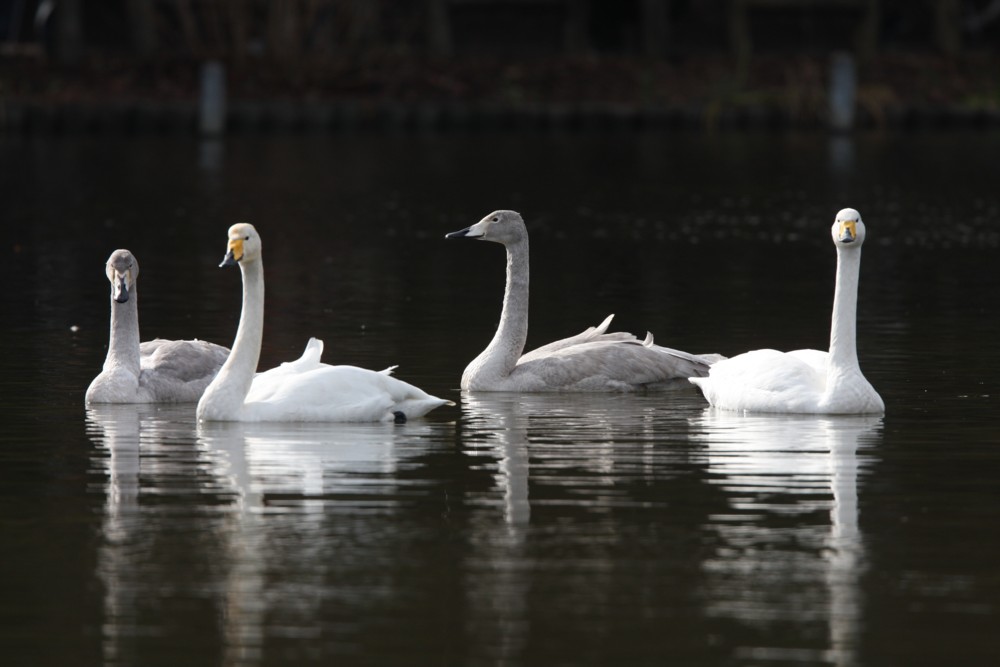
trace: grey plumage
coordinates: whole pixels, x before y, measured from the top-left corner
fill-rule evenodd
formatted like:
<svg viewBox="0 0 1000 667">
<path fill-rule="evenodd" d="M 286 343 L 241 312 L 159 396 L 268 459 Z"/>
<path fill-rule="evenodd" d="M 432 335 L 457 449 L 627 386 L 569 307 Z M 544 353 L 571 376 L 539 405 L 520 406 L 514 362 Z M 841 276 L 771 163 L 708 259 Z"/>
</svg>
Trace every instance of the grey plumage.
<svg viewBox="0 0 1000 667">
<path fill-rule="evenodd" d="M 140 344 L 136 290 L 138 263 L 129 250 L 119 249 L 112 253 L 106 264 L 106 273 L 111 285 L 111 322 L 108 352 L 102 371 L 91 383 L 86 393 L 87 403 L 137 403 L 196 402 L 230 354 L 227 348 L 200 340 L 173 340 L 156 339 Z"/>
<path fill-rule="evenodd" d="M 489 240 L 503 244 L 507 251 L 507 282 L 500 325 L 491 343 L 464 371 L 462 389 L 502 391 L 630 391 L 686 385 L 688 377 L 706 375 L 710 365 L 722 357 L 718 355 L 695 355 L 656 345 L 649 333 L 643 341 L 626 332 L 606 333 L 613 316 L 607 317 L 598 327 L 591 327 L 577 335 L 550 343 L 522 355 L 527 335 L 529 279 L 528 234 L 521 215 L 513 211 L 496 211 L 470 227 L 447 235 L 447 238 L 463 238 Z"/>
</svg>

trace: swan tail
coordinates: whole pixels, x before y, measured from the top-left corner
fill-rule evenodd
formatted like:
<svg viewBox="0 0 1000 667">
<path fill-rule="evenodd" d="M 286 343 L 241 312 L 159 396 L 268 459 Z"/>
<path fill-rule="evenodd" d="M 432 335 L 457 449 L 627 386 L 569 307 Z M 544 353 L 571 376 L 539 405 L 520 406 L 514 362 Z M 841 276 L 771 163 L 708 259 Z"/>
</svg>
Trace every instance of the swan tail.
<svg viewBox="0 0 1000 667">
<path fill-rule="evenodd" d="M 302 355 L 297 359 L 293 361 L 281 363 L 278 368 L 283 368 L 300 372 L 313 367 L 319 366 L 324 346 L 323 341 L 312 336 L 308 341 Z"/>
</svg>

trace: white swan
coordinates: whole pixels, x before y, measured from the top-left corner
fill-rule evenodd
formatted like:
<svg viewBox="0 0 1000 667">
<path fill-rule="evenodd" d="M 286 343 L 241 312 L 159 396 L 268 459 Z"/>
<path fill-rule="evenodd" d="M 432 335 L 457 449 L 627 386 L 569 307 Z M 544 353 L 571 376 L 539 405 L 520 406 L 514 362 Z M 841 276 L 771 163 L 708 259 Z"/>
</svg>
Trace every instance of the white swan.
<svg viewBox="0 0 1000 667">
<path fill-rule="evenodd" d="M 835 414 L 879 414 L 884 412 L 884 402 L 860 371 L 856 349 L 856 312 L 861 250 L 866 234 L 865 226 L 857 209 L 845 208 L 838 213 L 831 232 L 838 256 L 829 352 L 800 350 L 784 353 L 769 349 L 751 351 L 713 365 L 708 376 L 691 378 L 691 382 L 699 386 L 711 405 L 718 408 L 751 412 Z"/>
<path fill-rule="evenodd" d="M 260 236 L 251 224 L 240 223 L 230 227 L 227 253 L 220 267 L 238 265 L 241 270 L 243 285 L 242 312 L 232 352 L 215 379 L 206 390 L 197 407 L 197 419 L 207 421 L 240 421 L 253 422 L 272 421 L 355 422 L 400 421 L 421 416 L 437 407 L 454 403 L 430 395 L 407 383 L 391 377 L 392 368 L 377 372 L 351 366 L 331 366 L 320 362 L 323 343 L 311 337 L 301 358 L 265 372 L 255 375 L 261 349 L 264 308 L 264 286 Z"/>
<path fill-rule="evenodd" d="M 499 328 L 487 348 L 466 367 L 461 380 L 461 388 L 467 390 L 537 392 L 550 391 L 633 391 L 648 388 L 663 388 L 694 375 L 705 375 L 710 365 L 722 357 L 715 355 L 695 355 L 655 345 L 649 333 L 642 342 L 627 332 L 606 333 L 613 315 L 607 317 L 599 326 L 590 328 L 575 336 L 553 342 L 522 355 L 527 336 L 529 288 L 529 249 L 527 229 L 521 216 L 513 211 L 499 209 L 468 228 L 447 234 L 448 239 L 460 238 L 493 241 L 504 245 L 507 252 L 507 281 Z"/>
<path fill-rule="evenodd" d="M 86 403 L 153 403 L 197 401 L 223 364 L 229 352 L 228 348 L 198 340 L 175 341 L 160 339 L 140 343 L 136 286 L 139 267 L 135 257 L 127 249 L 113 251 L 106 264 L 106 273 L 111 285 L 111 318 L 109 348 L 102 372 L 93 379 L 85 394 Z"/>
</svg>

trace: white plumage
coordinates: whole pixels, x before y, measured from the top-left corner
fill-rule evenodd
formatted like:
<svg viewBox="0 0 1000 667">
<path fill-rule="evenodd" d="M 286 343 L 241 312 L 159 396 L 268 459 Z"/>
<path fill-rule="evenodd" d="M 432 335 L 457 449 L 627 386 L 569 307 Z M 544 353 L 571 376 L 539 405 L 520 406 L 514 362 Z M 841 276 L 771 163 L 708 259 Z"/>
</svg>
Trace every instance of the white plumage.
<svg viewBox="0 0 1000 667">
<path fill-rule="evenodd" d="M 230 228 L 228 250 L 222 266 L 238 265 L 241 269 L 244 291 L 241 318 L 231 355 L 198 404 L 197 418 L 205 421 L 362 422 L 389 421 L 420 417 L 436 407 L 453 403 L 430 395 L 416 387 L 391 376 L 391 368 L 378 372 L 350 366 L 322 364 L 320 360 L 324 344 L 319 340 L 311 337 L 301 358 L 259 374 L 255 373 L 261 349 L 264 307 L 264 288 L 260 237 L 252 225 L 240 222 Z"/>
<path fill-rule="evenodd" d="M 707 377 L 693 377 L 690 381 L 698 385 L 711 405 L 719 408 L 752 412 L 836 414 L 879 414 L 884 412 L 884 402 L 861 372 L 856 352 L 856 314 L 861 248 L 867 234 L 860 215 L 855 209 L 845 208 L 838 213 L 831 231 L 838 258 L 829 352 L 813 350 L 798 350 L 785 353 L 768 349 L 751 351 L 713 365 Z"/>
</svg>

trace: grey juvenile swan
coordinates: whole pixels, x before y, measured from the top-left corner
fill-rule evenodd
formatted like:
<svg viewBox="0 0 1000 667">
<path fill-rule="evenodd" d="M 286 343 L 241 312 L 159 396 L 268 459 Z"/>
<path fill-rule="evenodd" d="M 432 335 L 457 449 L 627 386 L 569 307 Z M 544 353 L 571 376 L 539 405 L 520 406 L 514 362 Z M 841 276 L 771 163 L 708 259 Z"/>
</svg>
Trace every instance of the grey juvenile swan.
<svg viewBox="0 0 1000 667">
<path fill-rule="evenodd" d="M 498 210 L 468 228 L 447 234 L 445 238 L 486 240 L 504 244 L 507 254 L 507 281 L 500 323 L 496 334 L 486 349 L 467 366 L 461 379 L 461 388 L 467 390 L 539 392 L 550 391 L 630 391 L 665 388 L 689 377 L 706 375 L 711 364 L 722 358 L 718 355 L 695 355 L 655 345 L 650 333 L 642 341 L 626 332 L 606 333 L 613 315 L 607 317 L 599 326 L 589 328 L 578 335 L 553 342 L 522 355 L 528 330 L 529 275 L 528 233 L 522 217 L 515 211 Z"/>
<path fill-rule="evenodd" d="M 160 339 L 140 343 L 136 286 L 139 267 L 135 257 L 127 249 L 113 251 L 106 264 L 106 273 L 111 285 L 111 316 L 109 348 L 102 372 L 94 378 L 86 392 L 86 403 L 141 403 L 196 402 L 222 366 L 230 352 L 227 348 L 200 340 L 175 341 Z"/>
</svg>

